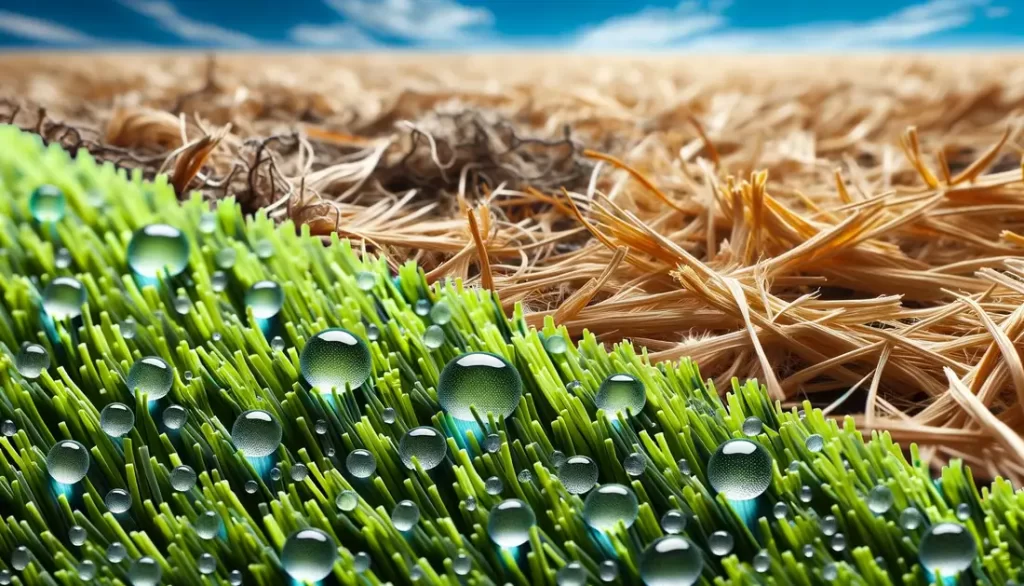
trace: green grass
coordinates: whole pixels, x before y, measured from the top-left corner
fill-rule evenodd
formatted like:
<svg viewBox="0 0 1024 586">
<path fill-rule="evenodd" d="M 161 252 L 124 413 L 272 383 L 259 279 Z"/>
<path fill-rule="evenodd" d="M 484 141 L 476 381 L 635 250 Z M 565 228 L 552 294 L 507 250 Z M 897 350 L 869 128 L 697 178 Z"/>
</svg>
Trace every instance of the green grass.
<svg viewBox="0 0 1024 586">
<path fill-rule="evenodd" d="M 95 584 L 126 584 L 132 561 L 147 555 L 161 565 L 163 585 L 228 584 L 231 571 L 240 572 L 245 584 L 288 584 L 278 556 L 289 534 L 310 525 L 330 534 L 340 556 L 325 584 L 406 584 L 417 565 L 421 584 L 556 584 L 556 572 L 569 561 L 578 561 L 596 585 L 601 561 L 615 559 L 622 584 L 639 584 L 638 566 L 644 547 L 663 534 L 658 519 L 675 508 L 690 517 L 683 535 L 704 552 L 703 584 L 820 584 L 834 568 L 842 584 L 928 584 L 930 579 L 918 563 L 917 546 L 929 523 L 955 520 L 958 506 L 966 504 L 978 554 L 962 582 L 1002 585 L 1021 578 L 1024 496 L 1002 480 L 978 492 L 968 470 L 956 462 L 934 480 L 912 447 L 910 462 L 886 434 L 865 440 L 848 419 L 840 425 L 814 410 L 783 411 L 756 382 L 736 383 L 723 400 L 691 362 L 653 364 L 629 343 L 607 349 L 588 334 L 564 354 L 548 354 L 541 339 L 561 331 L 549 321 L 541 334 L 526 327 L 520 311 L 506 317 L 493 293 L 452 282 L 428 286 L 417 266 L 405 265 L 394 279 L 384 263 L 335 238 L 328 246 L 287 222 L 279 227 L 265 217 L 245 218 L 230 199 L 218 204 L 212 233 L 199 228 L 208 207 L 197 196 L 181 206 L 163 177 L 152 184 L 40 144 L 37 137 L 0 126 L 0 421 L 11 419 L 18 431 L 0 441 L 0 570 L 9 570 L 16 584 L 80 584 L 77 568 L 84 559 L 97 565 Z M 504 355 L 521 373 L 525 392 L 516 412 L 506 420 L 484 422 L 504 439 L 497 454 L 482 451 L 480 433 L 462 433 L 436 402 L 435 383 L 447 361 L 471 349 Z M 374 376 L 359 392 L 324 395 L 308 391 L 300 381 L 299 352 L 308 337 L 327 327 L 345 327 L 365 339 L 372 325 L 381 331 L 371 347 Z M 765 427 L 756 439 L 774 458 L 773 481 L 748 518 L 707 486 L 707 458 L 753 414 Z M 600 482 L 629 484 L 641 502 L 637 523 L 599 536 L 581 519 L 582 500 L 562 489 L 551 461 L 553 451 L 591 456 L 600 465 Z M 152 222 L 169 223 L 186 233 L 192 245 L 188 270 L 177 278 L 141 286 L 126 266 L 125 249 L 133 231 Z M 281 478 L 255 467 L 231 444 L 230 429 L 239 412 L 257 408 L 270 411 L 283 427 L 283 443 L 272 458 Z M 638 416 L 611 422 L 597 413 L 592 399 L 603 378 L 614 372 L 631 372 L 646 385 L 647 405 Z M 538 517 L 529 542 L 513 552 L 496 547 L 487 536 L 488 511 L 505 497 L 527 501 Z M 448 435 L 448 461 L 430 472 L 405 469 L 396 450 L 405 429 L 430 424 Z M 174 387 L 165 399 L 148 405 L 128 391 L 123 380 L 135 359 L 158 354 L 175 367 Z M 75 439 L 92 450 L 89 475 L 70 490 L 59 491 L 46 472 L 46 453 L 58 439 Z M 40 308 L 41 289 L 57 276 L 74 276 L 85 285 L 88 301 L 81 318 L 52 322 Z M 286 304 L 264 333 L 242 303 L 246 288 L 262 279 L 274 279 L 284 287 Z M 41 225 L 28 215 L 27 196 L 41 184 L 56 184 L 67 196 L 68 214 L 55 225 Z M 99 409 L 116 400 L 136 407 L 136 427 L 121 441 L 99 429 Z M 451 307 L 442 347 L 430 351 L 421 339 L 431 321 L 412 310 L 421 298 Z M 38 380 L 25 380 L 14 367 L 14 356 L 26 341 L 44 345 L 53 360 Z M 373 480 L 357 481 L 345 473 L 344 456 L 362 446 L 377 456 Z M 415 528 L 404 534 L 392 527 L 388 514 L 403 498 L 415 502 L 423 515 Z M 228 246 L 238 251 L 224 290 L 214 291 L 215 254 Z M 864 496 L 881 483 L 892 489 L 896 504 L 883 515 L 871 513 Z M 184 463 L 197 471 L 200 481 L 190 492 L 175 492 L 169 482 L 169 471 Z M 224 530 L 213 540 L 200 539 L 193 524 L 207 510 L 219 516 Z M 707 549 L 709 535 L 721 529 L 736 539 L 732 554 L 720 559 Z M 103 498 L 114 487 L 132 494 L 131 510 L 113 516 Z M 171 403 L 189 410 L 182 430 L 167 430 L 160 414 Z M 640 477 L 627 476 L 621 461 L 635 450 L 645 454 L 649 465 Z M 820 526 L 824 516 L 833 514 L 847 546 L 838 552 Z M 904 531 L 897 520 L 906 507 L 917 507 L 927 520 L 920 528 Z M 351 512 L 340 511 L 334 501 L 343 490 L 357 490 L 360 504 Z M 127 560 L 109 564 L 104 553 L 115 540 L 126 546 Z M 372 292 L 359 289 L 354 275 L 370 270 L 380 275 Z M 19 545 L 31 550 L 31 564 L 17 572 L 11 556 Z M 201 577 L 196 561 L 205 552 L 217 560 L 216 573 Z M 473 560 L 469 575 L 456 575 L 452 562 L 463 551 Z M 763 549 L 772 561 L 766 574 L 755 571 L 750 560 Z M 815 432 L 825 438 L 824 450 L 811 454 L 804 439 Z M 69 529 L 78 524 L 89 533 L 83 546 L 71 545 Z M 354 572 L 353 556 L 361 551 L 372 557 L 370 570 Z M 498 497 L 484 491 L 484 480 L 499 476 L 505 489 Z M 271 258 L 261 259 L 252 250 L 263 239 L 274 246 Z M 778 521 L 770 511 L 779 501 L 789 505 L 789 517 Z M 305 479 L 293 482 L 290 469 L 300 462 L 309 469 Z M 55 259 L 61 246 L 70 252 L 71 265 L 60 269 Z M 137 324 L 135 336 L 126 340 L 120 327 L 131 317 Z M 268 339 L 277 334 L 285 340 L 285 351 L 273 351 Z M 190 300 L 187 315 L 175 311 L 178 296 Z M 392 425 L 381 416 L 387 406 L 398 412 Z M 680 473 L 679 459 L 686 458 L 693 475 Z M 810 503 L 799 498 L 803 485 L 812 488 Z M 250 479 L 258 484 L 254 494 L 242 489 Z M 315 433 L 319 420 L 326 421 L 327 434 Z"/>
</svg>

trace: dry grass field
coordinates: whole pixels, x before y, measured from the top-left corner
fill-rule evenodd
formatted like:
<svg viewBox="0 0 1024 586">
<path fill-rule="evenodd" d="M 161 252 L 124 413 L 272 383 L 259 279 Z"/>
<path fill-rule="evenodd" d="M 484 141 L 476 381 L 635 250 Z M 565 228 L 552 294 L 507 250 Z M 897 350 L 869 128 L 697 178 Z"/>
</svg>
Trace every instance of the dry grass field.
<svg viewBox="0 0 1024 586">
<path fill-rule="evenodd" d="M 962 456 L 981 475 L 997 471 L 1019 485 L 1024 475 L 1024 256 L 1024 180 L 1021 166 L 1024 60 L 1015 55 L 772 57 L 429 56 L 12 54 L 0 57 L 0 119 L 147 175 L 167 172 L 180 195 L 199 189 L 206 198 L 236 197 L 245 210 L 308 224 L 315 234 L 341 233 L 397 264 L 416 259 L 433 280 L 456 276 L 497 290 L 506 304 L 521 302 L 535 325 L 550 315 L 577 333 L 587 328 L 609 343 L 629 338 L 659 360 L 693 356 L 716 382 L 757 377 L 786 405 L 806 400 L 835 414 L 853 414 L 862 428 L 888 431 L 901 442 L 917 441 L 934 464 Z"/>
</svg>

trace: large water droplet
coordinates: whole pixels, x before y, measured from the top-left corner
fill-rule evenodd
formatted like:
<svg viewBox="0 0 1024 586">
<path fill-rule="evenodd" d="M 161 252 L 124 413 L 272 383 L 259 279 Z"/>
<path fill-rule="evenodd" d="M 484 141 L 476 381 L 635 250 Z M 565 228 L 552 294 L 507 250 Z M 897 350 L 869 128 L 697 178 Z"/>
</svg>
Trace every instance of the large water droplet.
<svg viewBox="0 0 1024 586">
<path fill-rule="evenodd" d="M 333 388 L 342 393 L 348 388 L 355 389 L 361 386 L 370 376 L 372 368 L 371 354 L 365 343 L 349 331 L 341 328 L 333 328 L 319 332 L 308 340 L 302 350 L 300 357 L 300 367 L 304 378 L 308 384 L 323 393 L 330 393 Z"/>
<path fill-rule="evenodd" d="M 491 509 L 488 522 L 488 533 L 492 540 L 499 545 L 506 548 L 517 547 L 529 540 L 529 532 L 536 522 L 536 517 L 529 505 L 518 499 L 506 499 Z"/>
<path fill-rule="evenodd" d="M 422 426 L 411 429 L 404 434 L 399 444 L 399 454 L 406 467 L 410 469 L 416 468 L 413 462 L 414 456 L 424 470 L 434 469 L 444 459 L 447 452 L 447 443 L 443 435 L 435 428 L 428 426 Z"/>
<path fill-rule="evenodd" d="M 86 302 L 86 291 L 81 282 L 71 277 L 56 277 L 45 288 L 42 295 L 42 305 L 47 314 L 56 319 L 76 318 L 82 314 L 82 307 Z"/>
<path fill-rule="evenodd" d="M 275 281 L 263 280 L 252 285 L 245 294 L 245 305 L 251 309 L 254 317 L 258 319 L 268 319 L 278 315 L 284 303 L 284 291 Z"/>
<path fill-rule="evenodd" d="M 617 418 L 620 413 L 624 415 L 628 412 L 634 415 L 639 414 L 646 403 L 646 397 L 644 384 L 632 375 L 623 373 L 609 375 L 601 384 L 595 397 L 595 403 L 598 409 L 604 411 L 608 418 Z"/>
<path fill-rule="evenodd" d="M 517 407 L 522 394 L 522 381 L 516 369 L 503 358 L 494 354 L 482 352 L 474 352 L 454 358 L 445 366 L 440 376 L 437 387 L 437 399 L 443 409 L 459 420 L 474 420 L 470 407 L 474 407 L 482 418 L 486 419 L 487 414 L 491 413 L 499 419 L 507 418 Z"/>
<path fill-rule="evenodd" d="M 48 472 L 53 479 L 62 484 L 74 484 L 83 479 L 89 470 L 90 462 L 89 452 L 83 445 L 73 440 L 60 440 L 48 451 L 46 463 Z"/>
<path fill-rule="evenodd" d="M 153 558 L 147 557 L 143 557 L 133 562 L 129 571 L 129 578 L 133 586 L 158 586 L 162 575 L 162 571 L 159 565 Z"/>
<path fill-rule="evenodd" d="M 420 512 L 418 506 L 410 500 L 401 500 L 394 508 L 391 515 L 392 524 L 400 531 L 408 531 L 412 529 L 420 519 Z"/>
<path fill-rule="evenodd" d="M 376 459 L 372 453 L 365 449 L 356 449 L 349 453 L 346 459 L 346 467 L 350 473 L 357 478 L 368 478 L 375 472 L 377 465 Z"/>
<path fill-rule="evenodd" d="M 708 537 L 708 546 L 712 553 L 718 556 L 723 556 L 727 555 L 732 551 L 734 543 L 734 539 L 732 535 L 725 531 L 715 531 Z"/>
<path fill-rule="evenodd" d="M 142 228 L 134 233 L 127 248 L 127 261 L 132 270 L 140 276 L 154 278 L 167 274 L 171 277 L 181 274 L 188 265 L 189 255 L 189 241 L 180 230 L 165 224 L 152 224 Z"/>
<path fill-rule="evenodd" d="M 15 359 L 15 367 L 22 376 L 28 379 L 34 379 L 39 377 L 41 373 L 49 367 L 50 363 L 50 356 L 44 347 L 38 344 L 30 343 L 26 343 L 21 348 Z"/>
<path fill-rule="evenodd" d="M 149 356 L 136 361 L 129 370 L 126 381 L 128 389 L 132 394 L 139 392 L 146 394 L 149 401 L 158 400 L 167 395 L 173 384 L 174 376 L 172 367 L 161 358 L 154 356 Z"/>
<path fill-rule="evenodd" d="M 186 465 L 182 465 L 174 468 L 170 475 L 170 482 L 173 489 L 179 492 L 185 492 L 192 489 L 196 485 L 197 477 L 196 472 L 190 467 Z"/>
<path fill-rule="evenodd" d="M 135 415 L 133 410 L 125 404 L 118 402 L 107 404 L 100 413 L 100 425 L 102 430 L 108 435 L 112 437 L 122 437 L 128 433 L 133 429 L 135 421 Z"/>
<path fill-rule="evenodd" d="M 646 548 L 642 555 L 639 566 L 640 574 L 645 586 L 690 586 L 698 581 L 703 567 L 703 557 L 699 550 L 683 536 L 672 535 L 657 539 Z"/>
<path fill-rule="evenodd" d="M 194 524 L 195 529 L 200 538 L 207 540 L 215 538 L 220 531 L 221 523 L 220 517 L 213 511 L 205 511 L 198 516 Z"/>
<path fill-rule="evenodd" d="M 281 553 L 281 565 L 294 580 L 316 582 L 325 578 L 329 575 L 338 556 L 337 547 L 329 535 L 321 530 L 313 528 L 307 528 L 295 532 L 287 538 Z"/>
<path fill-rule="evenodd" d="M 630 488 L 620 484 L 605 484 L 590 492 L 584 502 L 583 517 L 587 524 L 600 531 L 609 531 L 615 528 L 620 521 L 628 528 L 634 523 L 638 513 L 638 503 L 636 495 Z"/>
<path fill-rule="evenodd" d="M 754 437 L 760 434 L 763 429 L 763 425 L 760 419 L 755 416 L 750 416 L 745 419 L 742 425 L 742 431 L 745 436 Z"/>
<path fill-rule="evenodd" d="M 868 494 L 867 503 L 870 510 L 876 514 L 884 514 L 891 508 L 894 503 L 894 497 L 892 492 L 886 485 L 880 485 L 873 488 Z"/>
<path fill-rule="evenodd" d="M 591 490 L 598 481 L 599 471 L 596 463 L 587 456 L 570 456 L 558 469 L 558 478 L 569 493 L 574 494 L 584 494 Z"/>
<path fill-rule="evenodd" d="M 746 500 L 755 498 L 763 494 L 770 484 L 772 476 L 772 460 L 770 455 L 759 443 L 746 439 L 732 439 L 722 443 L 710 458 L 707 471 L 709 482 L 716 491 L 733 500 Z"/>
<path fill-rule="evenodd" d="M 66 201 L 65 196 L 61 189 L 53 185 L 41 185 L 33 191 L 29 198 L 29 211 L 36 220 L 43 223 L 56 222 L 60 220 L 64 217 L 66 209 Z"/>
<path fill-rule="evenodd" d="M 27 568 L 27 567 L 31 561 L 31 553 L 26 546 L 17 546 L 14 550 L 11 556 L 11 564 L 14 569 L 20 572 Z"/>
<path fill-rule="evenodd" d="M 130 493 L 124 489 L 116 488 L 109 491 L 104 498 L 104 502 L 109 511 L 115 514 L 120 514 L 129 510 L 132 503 L 132 498 Z"/>
<path fill-rule="evenodd" d="M 231 438 L 236 448 L 242 451 L 246 457 L 254 458 L 265 457 L 276 451 L 280 444 L 283 433 L 281 426 L 269 412 L 261 410 L 248 410 L 239 415 L 232 427 Z"/>
<path fill-rule="evenodd" d="M 175 430 L 182 428 L 187 420 L 188 413 L 186 409 L 178 405 L 171 405 L 166 408 L 162 415 L 162 420 L 165 426 L 170 429 Z"/>
<path fill-rule="evenodd" d="M 931 526 L 926 532 L 919 543 L 918 554 L 921 565 L 931 572 L 940 572 L 943 578 L 950 577 L 969 568 L 977 554 L 977 546 L 973 536 L 968 529 L 959 523 L 947 522 L 941 522 Z"/>
</svg>

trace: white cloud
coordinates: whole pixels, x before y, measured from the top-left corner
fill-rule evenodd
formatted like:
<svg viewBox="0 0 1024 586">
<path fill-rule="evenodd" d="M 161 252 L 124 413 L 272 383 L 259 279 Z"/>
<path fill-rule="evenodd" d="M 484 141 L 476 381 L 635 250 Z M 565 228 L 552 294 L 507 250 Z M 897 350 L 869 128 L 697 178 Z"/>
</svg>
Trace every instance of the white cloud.
<svg viewBox="0 0 1024 586">
<path fill-rule="evenodd" d="M 158 26 L 176 35 L 182 39 L 195 43 L 239 47 L 252 47 L 259 44 L 258 40 L 244 33 L 224 28 L 214 24 L 198 21 L 180 13 L 174 4 L 166 0 L 118 0 L 125 6 L 154 20 Z"/>
<path fill-rule="evenodd" d="M 28 40 L 60 45 L 84 45 L 95 44 L 98 40 L 86 34 L 60 24 L 46 20 L 6 11 L 0 9 L 0 32 L 16 37 Z"/>
<path fill-rule="evenodd" d="M 476 40 L 490 30 L 494 23 L 493 14 L 485 8 L 465 6 L 454 0 L 325 0 L 325 2 L 347 20 L 361 28 L 383 35 L 421 43 L 465 44 L 471 40 Z"/>
<path fill-rule="evenodd" d="M 658 8 L 646 8 L 634 14 L 613 17 L 598 25 L 586 28 L 577 36 L 576 43 L 577 48 L 602 50 L 623 48 L 632 49 L 646 49 L 659 48 L 677 45 L 700 33 L 705 33 L 725 26 L 726 20 L 721 14 L 711 11 L 703 11 L 692 2 L 684 2 L 674 9 Z"/>
<path fill-rule="evenodd" d="M 302 45 L 341 49 L 362 49 L 380 47 L 378 42 L 351 23 L 340 22 L 326 25 L 308 24 L 300 24 L 289 30 L 289 37 L 294 41 Z"/>
<path fill-rule="evenodd" d="M 1008 7 L 1002 6 L 991 6 L 985 9 L 985 13 L 986 17 L 993 19 L 998 19 L 1003 18 L 1009 15 L 1011 11 Z"/>
</svg>

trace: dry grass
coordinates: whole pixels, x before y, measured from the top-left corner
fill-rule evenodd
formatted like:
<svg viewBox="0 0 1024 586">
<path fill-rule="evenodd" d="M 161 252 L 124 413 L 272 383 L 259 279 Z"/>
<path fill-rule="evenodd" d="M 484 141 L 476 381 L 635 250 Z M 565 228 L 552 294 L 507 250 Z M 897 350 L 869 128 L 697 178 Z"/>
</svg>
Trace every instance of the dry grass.
<svg viewBox="0 0 1024 586">
<path fill-rule="evenodd" d="M 760 377 L 783 402 L 809 399 L 838 413 L 854 413 L 863 427 L 889 430 L 897 440 L 921 442 L 935 463 L 962 456 L 980 472 L 1024 479 L 1024 364 L 1024 188 L 1021 160 L 1024 64 L 1018 56 L 986 56 L 630 60 L 593 57 L 222 56 L 213 63 L 200 56 L 10 56 L 0 59 L 0 94 L 9 100 L 0 112 L 20 125 L 127 166 L 169 171 L 178 190 L 201 189 L 210 198 L 234 194 L 249 211 L 265 206 L 274 217 L 309 223 L 315 233 L 341 232 L 388 256 L 395 263 L 416 258 L 434 280 L 455 275 L 495 287 L 507 303 L 524 302 L 533 323 L 553 314 L 574 332 L 589 329 L 608 341 L 631 338 L 660 360 L 692 355 L 719 384 L 731 377 Z"/>
</svg>

